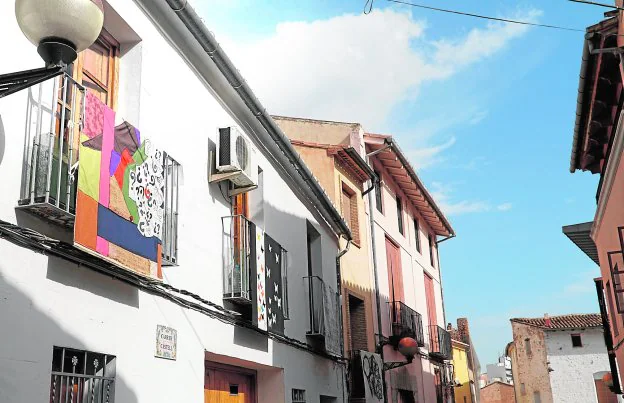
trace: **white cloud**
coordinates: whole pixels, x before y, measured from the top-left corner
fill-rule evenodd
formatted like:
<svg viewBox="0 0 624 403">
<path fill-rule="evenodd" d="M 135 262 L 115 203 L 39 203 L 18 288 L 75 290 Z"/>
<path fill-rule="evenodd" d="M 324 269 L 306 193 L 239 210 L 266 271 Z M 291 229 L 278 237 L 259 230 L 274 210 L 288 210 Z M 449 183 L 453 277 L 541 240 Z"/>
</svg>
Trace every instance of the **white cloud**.
<svg viewBox="0 0 624 403">
<path fill-rule="evenodd" d="M 447 142 L 434 146 L 416 149 L 412 151 L 407 152 L 408 157 L 413 166 L 417 169 L 423 169 L 438 163 L 442 160 L 441 153 L 454 145 L 456 141 L 455 137 L 451 137 Z"/>
<path fill-rule="evenodd" d="M 278 24 L 273 35 L 245 43 L 225 41 L 224 47 L 270 112 L 279 114 L 363 123 L 367 130 L 374 131 L 381 130 L 392 109 L 403 100 L 416 97 L 423 82 L 447 78 L 470 65 L 493 55 L 503 49 L 508 42 L 526 32 L 528 27 L 501 23 L 489 24 L 482 28 L 470 30 L 463 38 L 451 38 L 430 42 L 425 37 L 426 24 L 413 18 L 411 14 L 389 8 L 384 10 L 376 9 L 369 15 L 346 15 L 309 22 L 286 22 Z M 533 19 L 539 15 L 539 11 L 531 10 L 516 18 Z"/>
<path fill-rule="evenodd" d="M 507 211 L 511 210 L 513 206 L 512 203 L 508 202 L 500 204 L 495 208 L 500 211 Z"/>
<path fill-rule="evenodd" d="M 512 207 L 512 203 L 508 202 L 498 204 L 494 208 L 490 202 L 479 200 L 464 200 L 454 201 L 451 196 L 454 190 L 452 185 L 444 184 L 437 182 L 433 182 L 432 185 L 433 190 L 431 193 L 433 197 L 446 215 L 451 216 L 472 213 L 477 213 L 488 212 L 493 210 L 502 211 L 509 211 Z"/>
</svg>

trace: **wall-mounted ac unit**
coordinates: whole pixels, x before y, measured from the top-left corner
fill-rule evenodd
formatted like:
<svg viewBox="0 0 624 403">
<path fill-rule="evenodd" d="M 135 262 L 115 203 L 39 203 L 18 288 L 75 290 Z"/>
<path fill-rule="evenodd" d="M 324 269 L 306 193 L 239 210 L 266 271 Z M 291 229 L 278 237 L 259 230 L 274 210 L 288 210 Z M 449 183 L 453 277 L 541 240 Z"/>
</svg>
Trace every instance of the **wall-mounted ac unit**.
<svg viewBox="0 0 624 403">
<path fill-rule="evenodd" d="M 227 178 L 237 187 L 249 187 L 257 185 L 258 168 L 256 160 L 256 151 L 249 140 L 243 136 L 240 130 L 235 127 L 227 127 L 225 128 L 220 128 L 218 136 L 216 169 L 221 173 L 230 173 L 237 172 L 238 174 Z"/>
</svg>

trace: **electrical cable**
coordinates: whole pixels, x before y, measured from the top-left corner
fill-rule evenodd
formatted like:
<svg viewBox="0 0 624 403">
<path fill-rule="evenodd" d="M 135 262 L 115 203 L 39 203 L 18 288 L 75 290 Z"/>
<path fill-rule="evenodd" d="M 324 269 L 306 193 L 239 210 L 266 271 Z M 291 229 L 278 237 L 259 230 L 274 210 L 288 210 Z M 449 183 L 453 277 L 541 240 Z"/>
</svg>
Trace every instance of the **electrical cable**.
<svg viewBox="0 0 624 403">
<path fill-rule="evenodd" d="M 624 11 L 624 8 L 613 5 L 602 3 L 586 0 L 568 0 L 568 1 L 582 4 L 593 5 L 601 7 Z"/>
<path fill-rule="evenodd" d="M 367 15 L 371 13 L 373 8 L 374 2 L 374 0 L 367 0 L 363 11 L 365 15 Z"/>
<path fill-rule="evenodd" d="M 239 313 L 228 310 L 221 306 L 187 290 L 179 289 L 173 286 L 143 277 L 126 270 L 120 269 L 115 266 L 99 261 L 95 258 L 91 261 L 85 259 L 92 258 L 71 245 L 60 241 L 49 238 L 33 230 L 15 225 L 0 219 L 0 239 L 5 239 L 14 244 L 50 256 L 57 257 L 88 268 L 128 284 L 136 286 L 142 290 L 173 302 L 187 309 L 194 310 L 223 323 L 245 328 L 277 341 L 318 356 L 324 357 L 342 365 L 346 364 L 344 358 L 325 352 L 312 349 L 305 342 L 286 336 L 262 330 L 240 317 Z M 198 303 L 172 294 L 178 294 L 195 299 Z"/>
<path fill-rule="evenodd" d="M 440 8 L 398 0 L 386 0 L 389 2 L 406 5 L 414 7 L 447 13 L 489 20 L 508 23 L 554 29 L 576 32 L 586 32 L 586 30 L 560 26 L 545 24 L 534 23 L 525 21 L 521 21 L 503 18 L 493 17 L 477 14 L 453 10 Z"/>
</svg>

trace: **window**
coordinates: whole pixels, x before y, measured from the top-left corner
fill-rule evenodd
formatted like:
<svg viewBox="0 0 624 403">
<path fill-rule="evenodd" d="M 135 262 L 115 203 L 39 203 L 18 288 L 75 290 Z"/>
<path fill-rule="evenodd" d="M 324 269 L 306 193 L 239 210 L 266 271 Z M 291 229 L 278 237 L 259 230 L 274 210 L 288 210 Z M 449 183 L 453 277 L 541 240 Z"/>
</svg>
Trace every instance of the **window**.
<svg viewBox="0 0 624 403">
<path fill-rule="evenodd" d="M 432 267 L 435 267 L 434 253 L 435 243 L 435 237 L 431 235 L 430 234 L 428 238 L 429 242 L 429 247 L 430 263 Z"/>
<path fill-rule="evenodd" d="M 618 313 L 623 314 L 624 312 L 624 255 L 620 252 L 608 252 L 608 258 L 612 279 L 612 287 L 616 308 Z"/>
<path fill-rule="evenodd" d="M 115 67 L 119 53 L 119 44 L 106 30 L 102 30 L 100 36 L 95 43 L 82 53 L 77 61 L 77 65 L 76 74 L 78 79 L 88 90 L 94 94 L 104 103 L 113 108 L 115 107 L 116 89 Z"/>
<path fill-rule="evenodd" d="M 306 401 L 305 390 L 299 389 L 292 389 L 292 403 L 305 403 Z"/>
<path fill-rule="evenodd" d="M 355 351 L 359 350 L 368 351 L 367 329 L 365 305 L 363 300 L 352 295 L 348 295 L 348 303 L 349 337 L 349 351 Z"/>
<path fill-rule="evenodd" d="M 533 394 L 533 397 L 534 403 L 541 403 L 541 398 L 540 393 L 539 391 L 535 391 Z"/>
<path fill-rule="evenodd" d="M 530 356 L 532 354 L 531 347 L 530 339 L 528 338 L 526 338 L 525 341 L 525 350 L 526 354 Z"/>
<path fill-rule="evenodd" d="M 355 193 L 343 183 L 342 187 L 341 208 L 343 216 L 352 232 L 353 238 L 353 242 L 359 246 L 360 242 L 359 220 L 358 213 L 358 201 Z"/>
<path fill-rule="evenodd" d="M 526 395 L 526 388 L 524 383 L 521 383 L 520 387 L 521 393 L 522 395 Z"/>
<path fill-rule="evenodd" d="M 399 402 L 404 403 L 415 403 L 414 393 L 412 391 L 408 390 L 399 389 L 398 392 L 399 398 Z"/>
<path fill-rule="evenodd" d="M 376 206 L 377 210 L 381 213 L 383 213 L 383 196 L 382 192 L 381 175 L 376 169 L 374 172 L 378 179 L 378 181 L 374 184 L 375 194 L 375 198 Z"/>
<path fill-rule="evenodd" d="M 181 165 L 165 152 L 164 155 L 164 210 L 162 240 L 162 265 L 176 265 L 178 262 L 178 222 L 179 187 L 181 176 Z"/>
<path fill-rule="evenodd" d="M 397 195 L 396 200 L 397 215 L 399 232 L 403 235 L 404 233 L 403 212 L 402 202 L 401 198 Z"/>
<path fill-rule="evenodd" d="M 414 226 L 415 238 L 415 245 L 418 252 L 421 253 L 420 231 L 420 228 L 418 219 L 414 216 L 413 222 Z"/>
<path fill-rule="evenodd" d="M 572 346 L 576 348 L 579 347 L 583 347 L 581 336 L 580 334 L 572 334 L 571 336 Z"/>
<path fill-rule="evenodd" d="M 235 384 L 230 384 L 229 389 L 230 396 L 238 396 L 239 385 Z"/>
<path fill-rule="evenodd" d="M 69 402 L 66 396 L 71 396 L 71 401 L 78 402 L 96 401 L 114 403 L 115 387 L 116 357 L 112 355 L 60 347 L 54 347 L 53 350 L 50 395 L 50 402 Z"/>
</svg>

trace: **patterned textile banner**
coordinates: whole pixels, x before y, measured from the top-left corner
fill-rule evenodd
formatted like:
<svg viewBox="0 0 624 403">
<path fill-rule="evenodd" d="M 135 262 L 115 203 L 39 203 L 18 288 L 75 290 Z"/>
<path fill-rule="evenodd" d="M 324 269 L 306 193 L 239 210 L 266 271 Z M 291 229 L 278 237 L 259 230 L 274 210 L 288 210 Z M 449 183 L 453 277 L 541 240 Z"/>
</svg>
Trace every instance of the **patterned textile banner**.
<svg viewBox="0 0 624 403">
<path fill-rule="evenodd" d="M 74 244 L 81 249 L 110 261 L 116 265 L 144 276 L 162 280 L 161 265 L 162 226 L 164 214 L 164 184 L 163 153 L 146 140 L 142 142 L 139 130 L 127 123 L 114 127 L 115 112 L 90 93 L 87 93 L 85 103 L 85 124 L 80 136 L 78 184 L 74 236 Z"/>
<path fill-rule="evenodd" d="M 360 351 L 360 355 L 363 377 L 364 375 L 365 402 L 370 403 L 378 403 L 383 402 L 383 385 L 382 376 L 383 362 L 379 354 L 372 353 L 365 351 Z"/>
<path fill-rule="evenodd" d="M 284 334 L 284 320 L 282 294 L 283 290 L 283 283 L 281 269 L 282 249 L 281 245 L 274 240 L 268 235 L 265 234 L 265 245 L 266 289 L 266 296 L 267 316 L 268 330 L 272 332 Z"/>
</svg>

